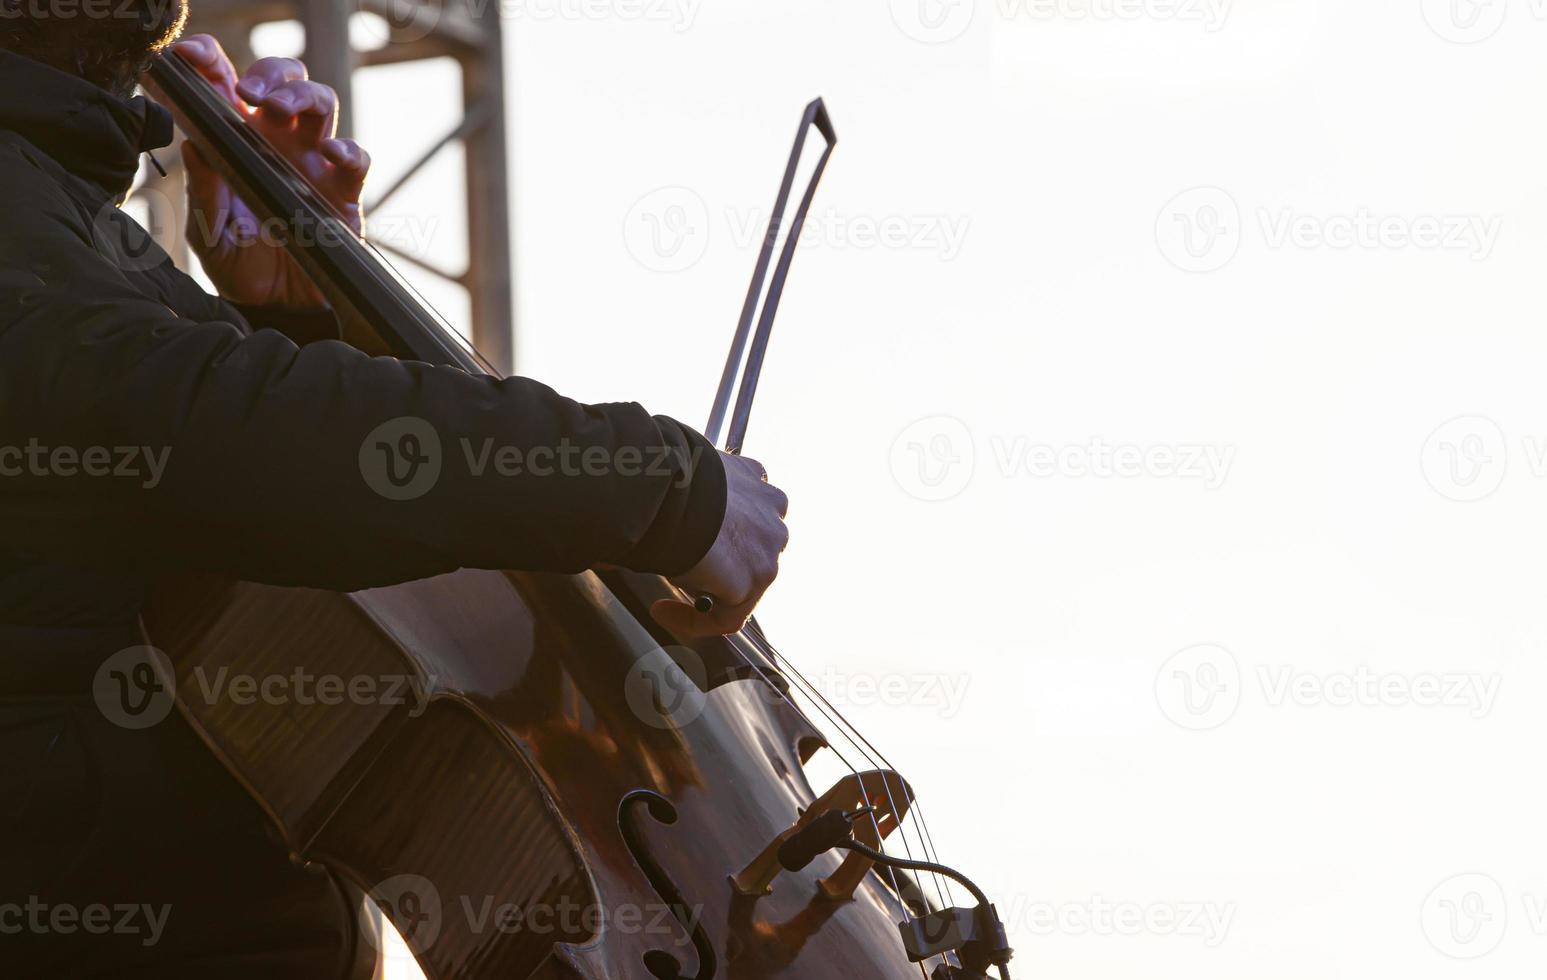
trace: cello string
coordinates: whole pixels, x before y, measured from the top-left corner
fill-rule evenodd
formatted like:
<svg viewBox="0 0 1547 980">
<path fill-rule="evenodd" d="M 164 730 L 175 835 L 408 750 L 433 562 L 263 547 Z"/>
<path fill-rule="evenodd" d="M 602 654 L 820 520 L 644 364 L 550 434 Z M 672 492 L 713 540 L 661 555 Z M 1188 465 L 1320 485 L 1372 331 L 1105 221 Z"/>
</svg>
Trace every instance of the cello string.
<svg viewBox="0 0 1547 980">
<path fill-rule="evenodd" d="M 831 720 L 836 714 L 838 721 L 833 722 L 849 729 L 870 750 L 860 747 L 862 753 L 872 765 L 878 760 L 887 769 L 896 770 L 889 760 L 851 723 L 842 714 L 803 674 L 762 635 L 759 628 L 761 642 L 773 659 L 780 663 L 808 689 L 807 698 L 814 702 L 818 698 L 827 705 L 827 710 L 822 710 L 822 714 Z M 913 792 L 911 785 L 905 781 L 905 788 L 909 795 L 910 815 L 916 812 L 921 845 L 924 852 L 933 863 L 940 863 L 934 848 L 932 837 L 922 805 Z M 937 893 L 946 907 L 955 905 L 954 891 L 948 879 L 944 883 L 944 891 L 941 890 L 941 876 L 932 873 Z M 856 744 L 854 737 L 846 735 L 850 742 Z"/>
<path fill-rule="evenodd" d="M 811 684 L 802 675 L 791 670 L 802 689 L 801 693 L 810 704 L 817 711 L 859 752 L 866 763 L 874 769 L 883 768 L 876 756 L 866 750 L 864 746 L 845 731 L 838 717 L 835 717 L 835 711 L 829 703 L 826 709 L 813 695 Z M 759 627 L 754 643 L 770 660 L 777 670 L 778 662 L 784 659 L 761 634 Z M 788 693 L 780 691 L 781 697 L 804 716 L 808 713 L 801 709 L 794 702 Z M 883 787 L 886 792 L 889 805 L 893 806 L 892 813 L 896 815 L 895 801 L 892 797 L 887 781 L 883 780 Z M 852 765 L 845 761 L 853 774 L 859 775 Z M 868 789 L 862 783 L 862 788 Z M 879 823 L 876 828 L 879 833 Z M 874 816 L 871 821 L 876 822 Z"/>
<path fill-rule="evenodd" d="M 845 736 L 862 754 L 868 762 L 896 772 L 895 767 L 842 713 L 790 660 L 777 650 L 754 621 L 753 626 L 757 628 L 757 642 L 774 663 L 783 665 L 784 670 L 795 677 L 804 690 L 805 697 L 827 718 L 840 728 L 846 729 Z M 911 787 L 905 782 L 911 814 L 918 800 Z M 921 836 L 921 847 L 927 855 L 933 853 Z M 919 807 L 920 829 L 923 830 L 922 808 Z"/>
<path fill-rule="evenodd" d="M 819 691 L 815 689 L 814 685 L 788 662 L 762 633 L 760 625 L 753 621 L 751 631 L 756 635 L 747 637 L 769 658 L 771 664 L 782 660 L 805 689 L 801 693 L 814 709 L 842 734 L 843 738 L 859 751 L 869 765 L 875 768 L 883 768 L 893 773 L 897 772 L 888 763 L 879 763 L 874 754 L 844 729 L 853 727 Z M 903 909 L 904 921 L 909 921 L 908 906 L 895 875 L 891 875 L 893 887 L 899 906 Z M 928 980 L 927 968 L 923 964 L 937 957 L 946 965 L 951 965 L 942 952 L 920 962 L 921 973 Z M 788 695 L 781 691 L 784 700 L 810 722 L 809 716 Z M 890 791 L 889 781 L 883 777 L 883 784 L 894 815 L 896 814 L 896 807 Z M 854 768 L 842 752 L 835 748 L 830 743 L 828 747 L 837 755 L 852 772 Z M 878 849 L 885 853 L 886 849 L 884 837 L 880 834 L 879 827 L 872 815 L 872 823 L 876 826 L 878 839 L 880 843 Z M 939 874 L 931 871 L 931 875 L 935 880 L 935 887 L 938 895 L 940 891 Z M 905 851 L 907 849 L 906 830 L 903 820 L 896 825 L 903 830 Z M 911 801 L 913 795 L 910 787 L 904 779 L 904 785 Z M 861 741 L 868 745 L 869 741 L 861 736 Z M 946 900 L 941 896 L 942 902 Z"/>
<path fill-rule="evenodd" d="M 905 922 L 911 923 L 914 918 L 903 897 L 904 892 L 899 883 L 894 868 L 887 866 L 885 870 L 892 883 L 892 888 Z M 862 789 L 868 793 L 868 788 L 861 773 L 830 741 L 828 746 L 852 775 L 856 777 Z M 779 698 L 810 724 L 810 716 L 796 703 L 788 692 L 770 683 L 770 687 L 775 691 Z M 872 811 L 867 814 L 875 831 L 879 850 L 885 852 L 885 838 L 881 831 L 879 820 Z M 735 642 L 729 642 L 730 646 L 749 668 L 761 675 L 761 670 Z M 745 630 L 737 635 L 760 649 L 768 645 L 756 635 L 750 637 Z M 845 733 L 844 738 L 869 762 L 874 762 L 861 745 Z M 755 634 L 762 634 L 759 627 Z M 822 726 L 815 726 L 820 731 Z M 768 652 L 772 652 L 770 645 Z"/>
<path fill-rule="evenodd" d="M 774 659 L 783 659 L 762 634 L 761 627 L 752 620 L 750 629 L 736 634 L 770 657 L 770 664 L 775 666 Z M 842 726 L 807 693 L 806 698 L 843 736 L 871 766 L 875 766 L 876 761 L 857 740 L 842 730 Z M 897 903 L 905 923 L 912 923 L 913 916 L 896 875 L 896 869 L 886 866 L 884 870 L 891 881 L 893 897 Z M 856 778 L 867 795 L 869 791 L 863 776 L 848 759 L 844 753 L 833 745 L 830 738 L 827 747 Z M 770 684 L 780 699 L 821 732 L 821 726 L 816 726 L 807 713 L 795 702 L 790 693 Z M 886 842 L 876 815 L 872 811 L 867 814 L 876 833 L 877 849 L 886 854 Z M 761 670 L 735 642 L 729 645 L 749 667 L 761 675 Z M 896 813 L 895 804 L 891 798 L 889 783 L 883 772 L 883 783 L 894 818 Z M 936 957 L 929 957 L 917 964 L 924 980 L 928 980 L 927 961 Z M 801 682 L 809 687 L 809 682 L 802 677 Z M 943 954 L 936 954 L 944 963 Z"/>
<path fill-rule="evenodd" d="M 942 863 L 934 846 L 932 835 L 925 820 L 922 804 L 915 799 L 911 805 L 918 810 L 919 818 L 919 827 L 925 842 L 925 851 L 930 861 L 937 864 Z M 957 904 L 955 899 L 951 880 L 938 874 L 934 875 L 937 891 L 943 881 L 945 893 L 942 897 L 942 901 L 946 903 L 947 907 L 953 907 Z M 911 795 L 911 784 L 909 790 Z"/>
<path fill-rule="evenodd" d="M 803 689 L 803 697 L 856 748 L 871 766 L 897 772 L 888 761 L 878 758 L 880 754 L 861 734 L 858 741 L 854 736 L 859 734 L 857 730 L 820 691 L 777 650 L 762 632 L 759 624 L 754 621 L 755 636 L 751 637 L 775 665 L 782 662 Z M 905 855 L 912 859 L 912 852 L 908 841 L 906 822 L 898 820 L 898 827 L 902 830 Z M 883 783 L 893 814 L 897 813 L 895 801 L 891 794 L 890 781 L 885 779 Z M 941 890 L 939 875 L 931 872 L 937 894 L 946 903 L 946 893 Z M 910 806 L 908 813 L 912 815 L 912 807 L 916 800 L 911 788 L 904 780 Z M 844 729 L 854 729 L 854 735 Z"/>
<path fill-rule="evenodd" d="M 801 673 L 763 637 L 761 642 L 776 664 L 783 664 L 796 679 L 798 684 L 803 688 L 807 699 L 826 717 L 840 728 L 848 724 L 836 707 Z M 852 737 L 845 731 L 845 737 L 859 748 L 869 763 L 875 766 L 880 755 L 868 752 Z M 913 856 L 906 829 L 900 820 L 898 824 L 902 832 L 903 843 L 905 856 L 912 860 Z M 892 796 L 889 779 L 882 781 L 893 813 L 897 813 L 896 801 Z M 879 760 L 880 765 L 876 767 L 896 772 L 895 769 L 883 760 Z M 913 803 L 911 787 L 907 787 L 909 801 L 909 815 Z"/>
<path fill-rule="evenodd" d="M 860 751 L 868 763 L 895 772 L 895 767 L 858 730 L 826 696 L 769 642 L 759 626 L 757 630 L 760 642 L 775 663 L 783 665 L 805 690 L 805 696 L 821 714 L 841 730 L 852 730 L 853 736 L 846 731 L 843 736 Z M 917 821 L 921 847 L 926 856 L 935 863 L 939 862 L 924 834 L 926 830 L 924 815 L 910 784 L 904 779 L 904 787 L 908 795 L 909 815 L 913 816 L 917 806 Z M 941 876 L 932 872 L 931 877 L 944 908 L 954 904 L 954 896 L 947 881 L 942 891 Z M 903 832 L 904 851 L 911 860 L 912 855 L 907 838 L 907 831 L 900 820 L 899 827 Z M 895 801 L 891 800 L 888 783 L 888 797 L 895 813 Z"/>
<path fill-rule="evenodd" d="M 878 760 L 886 768 L 895 770 L 893 764 L 851 723 L 842 714 L 802 673 L 763 636 L 762 641 L 772 656 L 798 678 L 805 687 L 812 690 L 840 720 L 842 725 L 853 731 L 854 735 L 868 747 L 868 752 L 863 751 L 868 761 Z M 911 784 L 904 782 L 910 798 L 910 815 L 916 807 L 922 848 L 933 863 L 939 863 L 922 805 L 913 793 Z M 954 895 L 949 880 L 944 881 L 945 894 L 941 894 L 942 901 L 946 901 L 946 894 L 951 895 L 950 904 L 955 905 Z M 940 890 L 941 876 L 934 874 L 937 892 Z M 831 717 L 830 713 L 823 711 L 825 716 Z"/>
<path fill-rule="evenodd" d="M 915 832 L 919 839 L 921 850 L 929 862 L 937 864 L 942 863 L 933 849 L 932 839 L 925 821 L 923 808 L 914 794 L 911 785 L 907 783 L 906 790 L 909 796 L 909 808 L 910 817 L 915 817 Z M 950 880 L 935 872 L 929 872 L 942 908 L 949 908 L 955 906 L 956 902 L 950 887 Z"/>
</svg>

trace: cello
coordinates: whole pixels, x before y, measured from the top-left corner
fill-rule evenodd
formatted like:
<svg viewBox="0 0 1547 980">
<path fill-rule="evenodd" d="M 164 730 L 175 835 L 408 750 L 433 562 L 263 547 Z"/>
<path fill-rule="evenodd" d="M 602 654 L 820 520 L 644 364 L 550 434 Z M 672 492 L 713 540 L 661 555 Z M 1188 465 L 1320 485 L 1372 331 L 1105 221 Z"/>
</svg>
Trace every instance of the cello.
<svg viewBox="0 0 1547 980">
<path fill-rule="evenodd" d="M 212 752 L 258 803 L 297 862 L 319 862 L 358 885 L 379 906 L 431 980 L 550 978 L 693 980 L 787 978 L 978 980 L 993 970 L 1006 980 L 1011 952 L 995 908 L 970 880 L 936 860 L 913 789 L 774 647 L 755 620 L 737 635 L 704 639 L 673 636 L 647 612 L 653 600 L 683 596 L 663 578 L 613 568 L 573 575 L 467 569 L 433 578 L 345 594 L 194 575 L 167 582 L 144 608 L 141 625 L 158 681 Z M 329 296 L 347 342 L 363 350 L 481 373 L 492 372 L 190 65 L 167 53 L 150 70 L 154 87 L 251 208 L 280 231 L 288 250 Z M 773 321 L 802 226 L 837 136 L 818 99 L 804 111 L 706 431 L 716 443 L 728 417 L 727 452 L 740 451 Z M 239 703 L 200 695 L 208 676 L 315 676 L 368 682 L 378 696 Z M 771 280 L 767 277 L 803 150 L 813 131 L 826 145 L 793 216 Z M 833 749 L 847 774 L 819 794 L 805 768 L 821 749 Z M 948 881 L 967 889 L 974 905 L 951 905 Z M 848 748 L 824 733 L 813 713 L 837 725 Z"/>
</svg>

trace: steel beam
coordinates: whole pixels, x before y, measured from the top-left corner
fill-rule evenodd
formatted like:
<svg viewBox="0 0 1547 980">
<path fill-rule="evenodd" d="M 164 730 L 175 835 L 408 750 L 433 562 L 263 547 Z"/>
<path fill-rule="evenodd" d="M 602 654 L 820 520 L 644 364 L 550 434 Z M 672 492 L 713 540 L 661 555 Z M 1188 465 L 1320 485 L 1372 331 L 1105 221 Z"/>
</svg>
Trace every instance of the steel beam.
<svg viewBox="0 0 1547 980">
<path fill-rule="evenodd" d="M 302 4 L 300 13 L 306 39 L 304 58 L 310 77 L 333 87 L 339 95 L 339 116 L 337 134 L 342 139 L 353 135 L 353 77 L 357 62 L 349 36 L 350 9 L 343 2 L 311 2 Z"/>
<path fill-rule="evenodd" d="M 497 4 L 485 5 L 481 26 L 484 40 L 481 51 L 462 59 L 464 113 L 478 112 L 482 120 L 464 141 L 467 172 L 466 193 L 471 262 L 467 284 L 471 298 L 474 344 L 497 370 L 506 374 L 514 370 L 513 261 L 510 221 L 511 214 L 502 33 Z"/>
</svg>

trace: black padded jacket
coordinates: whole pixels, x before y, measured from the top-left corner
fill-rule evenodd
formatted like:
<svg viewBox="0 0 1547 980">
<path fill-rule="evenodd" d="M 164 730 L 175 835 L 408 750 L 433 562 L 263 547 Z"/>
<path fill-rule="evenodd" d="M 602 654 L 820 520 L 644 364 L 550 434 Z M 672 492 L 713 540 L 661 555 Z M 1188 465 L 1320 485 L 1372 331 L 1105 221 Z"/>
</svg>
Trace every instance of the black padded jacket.
<svg viewBox="0 0 1547 980">
<path fill-rule="evenodd" d="M 332 316 L 239 308 L 205 292 L 158 250 L 145 252 L 145 232 L 119 209 L 143 153 L 170 142 L 170 116 L 142 98 L 120 100 L 85 81 L 0 50 L 0 697 L 79 683 L 102 658 L 136 641 L 137 609 L 160 577 L 188 571 L 211 571 L 254 581 L 346 591 L 421 578 L 467 566 L 570 573 L 603 563 L 669 574 L 693 567 L 714 542 L 725 512 L 725 474 L 717 453 L 696 431 L 630 403 L 581 404 L 529 379 L 492 380 L 454 369 L 367 355 L 329 336 L 337 333 Z"/>
</svg>

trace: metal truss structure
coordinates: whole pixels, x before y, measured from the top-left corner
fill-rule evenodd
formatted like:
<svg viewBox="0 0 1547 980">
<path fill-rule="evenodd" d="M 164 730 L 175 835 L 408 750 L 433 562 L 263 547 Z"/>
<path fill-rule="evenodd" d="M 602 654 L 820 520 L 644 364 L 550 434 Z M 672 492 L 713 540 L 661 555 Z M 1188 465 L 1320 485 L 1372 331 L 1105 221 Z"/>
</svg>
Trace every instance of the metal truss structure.
<svg viewBox="0 0 1547 980">
<path fill-rule="evenodd" d="M 214 34 L 240 67 L 252 61 L 250 38 L 255 27 L 273 22 L 300 21 L 306 36 L 304 59 L 313 78 L 333 86 L 340 93 L 340 137 L 352 132 L 356 69 L 450 57 L 461 67 L 462 103 L 448 114 L 461 121 L 427 145 L 412 167 L 384 191 L 366 196 L 367 215 L 393 197 L 448 145 L 458 141 L 464 145 L 469 265 L 464 271 L 443 270 L 426 257 L 412 254 L 383 241 L 376 245 L 400 260 L 461 286 L 470 298 L 472 341 L 497 369 L 509 373 L 514 361 L 513 275 L 502 37 L 498 5 L 470 0 L 194 0 L 189 31 Z M 162 194 L 143 198 L 154 211 L 150 225 L 157 238 L 182 265 L 189 257 L 184 236 L 183 174 L 174 153 L 164 162 L 169 176 Z M 361 13 L 377 15 L 390 31 L 387 43 L 371 50 L 356 50 L 350 42 L 350 18 Z"/>
</svg>

